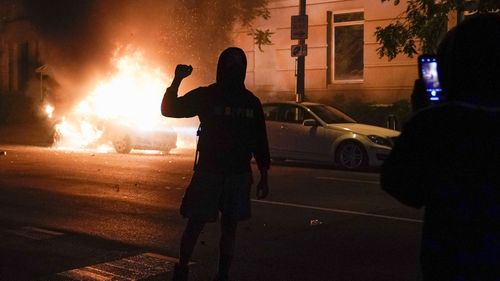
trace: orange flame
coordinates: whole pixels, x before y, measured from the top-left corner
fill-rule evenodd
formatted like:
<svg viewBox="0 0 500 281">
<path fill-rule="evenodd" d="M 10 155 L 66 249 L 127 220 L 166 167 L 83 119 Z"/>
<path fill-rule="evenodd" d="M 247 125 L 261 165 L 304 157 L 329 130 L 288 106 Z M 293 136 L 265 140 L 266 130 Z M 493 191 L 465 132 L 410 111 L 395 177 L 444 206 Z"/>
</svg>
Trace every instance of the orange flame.
<svg viewBox="0 0 500 281">
<path fill-rule="evenodd" d="M 153 68 L 145 64 L 143 54 L 139 51 L 113 59 L 114 64 L 117 70 L 114 74 L 96 83 L 94 90 L 71 111 L 56 127 L 56 147 L 74 149 L 85 148 L 91 146 L 105 152 L 112 150 L 111 143 L 100 143 L 99 141 L 106 133 L 103 124 L 113 123 L 114 125 L 125 126 L 146 131 L 164 130 L 169 127 L 168 119 L 160 115 L 160 106 L 164 91 L 170 78 L 158 68 Z"/>
</svg>

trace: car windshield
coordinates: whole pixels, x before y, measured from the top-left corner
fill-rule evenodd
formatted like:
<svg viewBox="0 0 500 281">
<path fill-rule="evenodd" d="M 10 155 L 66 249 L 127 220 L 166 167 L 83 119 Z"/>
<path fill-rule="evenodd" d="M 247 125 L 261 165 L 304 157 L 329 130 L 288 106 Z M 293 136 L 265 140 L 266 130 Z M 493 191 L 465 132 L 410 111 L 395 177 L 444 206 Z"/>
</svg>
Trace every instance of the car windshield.
<svg viewBox="0 0 500 281">
<path fill-rule="evenodd" d="M 341 111 L 333 107 L 325 105 L 311 105 L 307 107 L 315 114 L 325 122 L 328 124 L 339 123 L 356 123 L 356 121 Z"/>
</svg>

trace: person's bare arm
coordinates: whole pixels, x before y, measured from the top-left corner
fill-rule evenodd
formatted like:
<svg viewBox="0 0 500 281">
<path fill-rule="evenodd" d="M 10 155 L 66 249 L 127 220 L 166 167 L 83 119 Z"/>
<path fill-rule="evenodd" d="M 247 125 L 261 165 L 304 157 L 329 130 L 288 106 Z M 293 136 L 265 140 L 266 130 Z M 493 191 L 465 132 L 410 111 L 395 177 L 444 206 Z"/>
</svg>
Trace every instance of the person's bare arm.
<svg viewBox="0 0 500 281">
<path fill-rule="evenodd" d="M 181 83 L 183 79 L 191 75 L 193 69 L 192 66 L 179 64 L 176 68 L 174 78 L 171 84 L 167 89 L 164 95 L 161 106 L 161 112 L 163 116 L 170 117 L 190 117 L 195 115 L 190 113 L 189 106 L 183 99 L 178 97 L 178 90 Z"/>
</svg>

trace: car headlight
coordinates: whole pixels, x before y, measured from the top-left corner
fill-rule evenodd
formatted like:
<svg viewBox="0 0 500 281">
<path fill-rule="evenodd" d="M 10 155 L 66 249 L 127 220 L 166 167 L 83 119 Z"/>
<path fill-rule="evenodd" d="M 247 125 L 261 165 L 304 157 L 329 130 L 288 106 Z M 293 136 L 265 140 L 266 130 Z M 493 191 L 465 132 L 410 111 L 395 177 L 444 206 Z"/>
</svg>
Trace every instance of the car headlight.
<svg viewBox="0 0 500 281">
<path fill-rule="evenodd" d="M 390 141 L 386 138 L 375 135 L 368 135 L 368 137 L 372 142 L 376 144 L 390 147 L 392 146 Z"/>
</svg>

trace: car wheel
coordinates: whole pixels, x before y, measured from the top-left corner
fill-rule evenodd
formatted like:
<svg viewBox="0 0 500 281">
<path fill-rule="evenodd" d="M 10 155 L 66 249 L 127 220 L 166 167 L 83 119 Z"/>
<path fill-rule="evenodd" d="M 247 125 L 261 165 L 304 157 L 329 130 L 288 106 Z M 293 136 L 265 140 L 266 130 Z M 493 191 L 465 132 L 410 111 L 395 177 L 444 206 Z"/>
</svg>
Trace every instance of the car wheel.
<svg viewBox="0 0 500 281">
<path fill-rule="evenodd" d="M 358 143 L 351 141 L 340 144 L 338 148 L 336 154 L 336 163 L 341 167 L 345 169 L 351 170 L 355 170 L 360 169 L 365 167 L 367 163 L 367 155 L 363 147 Z"/>
<path fill-rule="evenodd" d="M 132 149 L 131 141 L 129 136 L 127 135 L 123 135 L 125 136 L 122 136 L 113 140 L 113 145 L 116 151 L 116 152 L 125 154 L 130 152 Z"/>
</svg>

